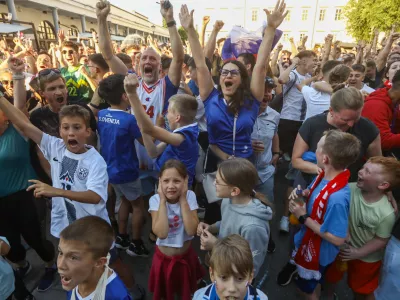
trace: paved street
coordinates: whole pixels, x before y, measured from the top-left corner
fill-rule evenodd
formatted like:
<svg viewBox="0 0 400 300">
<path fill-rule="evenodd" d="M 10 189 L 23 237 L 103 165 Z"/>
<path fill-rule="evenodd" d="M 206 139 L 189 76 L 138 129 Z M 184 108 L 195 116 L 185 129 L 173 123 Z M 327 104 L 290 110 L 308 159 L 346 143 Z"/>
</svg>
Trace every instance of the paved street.
<svg viewBox="0 0 400 300">
<path fill-rule="evenodd" d="M 282 267 L 287 262 L 288 252 L 289 237 L 278 232 L 280 218 L 283 208 L 282 201 L 286 192 L 286 188 L 284 178 L 285 169 L 282 165 L 276 177 L 276 188 L 275 193 L 276 213 L 271 225 L 272 234 L 277 247 L 275 253 L 268 255 L 268 265 L 269 275 L 262 289 L 268 296 L 270 300 L 286 299 L 284 300 L 301 299 L 301 297 L 296 293 L 296 289 L 293 283 L 286 287 L 281 287 L 276 284 L 276 277 Z M 121 251 L 121 256 L 124 263 L 128 264 L 133 270 L 137 282 L 147 288 L 147 280 L 151 265 L 152 255 L 148 258 L 132 258 Z M 26 283 L 29 289 L 34 290 L 40 277 L 44 270 L 42 262 L 33 250 L 28 250 L 28 258 L 33 266 L 33 270 L 28 275 L 26 279 Z M 44 293 L 33 292 L 37 300 L 45 300 L 64 299 L 65 293 L 62 289 L 58 278 L 52 288 Z M 348 288 L 344 280 L 336 290 L 340 300 L 352 299 L 351 293 Z M 147 237 L 150 229 L 151 220 L 149 216 L 146 225 L 144 241 L 154 254 L 154 246 L 148 243 Z M 196 236 L 194 240 L 194 246 L 201 258 L 204 254 L 199 249 L 199 240 Z M 147 294 L 147 299 L 152 299 L 151 294 Z"/>
</svg>

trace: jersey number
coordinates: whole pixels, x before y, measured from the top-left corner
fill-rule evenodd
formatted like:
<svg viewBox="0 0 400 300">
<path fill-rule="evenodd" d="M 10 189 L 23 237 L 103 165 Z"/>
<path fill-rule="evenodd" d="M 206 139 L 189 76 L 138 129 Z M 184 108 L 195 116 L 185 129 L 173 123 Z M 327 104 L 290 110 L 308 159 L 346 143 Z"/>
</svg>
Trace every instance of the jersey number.
<svg viewBox="0 0 400 300">
<path fill-rule="evenodd" d="M 75 86 L 71 86 L 69 87 L 68 88 L 68 94 L 71 96 L 78 96 L 77 90 Z"/>
<path fill-rule="evenodd" d="M 146 105 L 143 105 L 143 107 L 146 112 L 151 119 L 154 117 L 154 106 L 150 106 L 148 110 Z"/>
</svg>

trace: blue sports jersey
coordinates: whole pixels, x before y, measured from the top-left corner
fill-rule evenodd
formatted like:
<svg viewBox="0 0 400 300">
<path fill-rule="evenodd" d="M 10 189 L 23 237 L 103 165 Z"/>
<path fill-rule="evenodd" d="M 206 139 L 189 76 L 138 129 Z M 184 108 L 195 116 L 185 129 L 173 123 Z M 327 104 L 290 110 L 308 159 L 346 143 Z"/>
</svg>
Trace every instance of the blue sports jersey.
<svg viewBox="0 0 400 300">
<path fill-rule="evenodd" d="M 234 115 L 228 111 L 227 105 L 222 94 L 218 92 L 218 90 L 214 88 L 210 95 L 204 102 L 206 114 L 207 124 L 209 143 L 217 146 L 224 152 L 229 155 L 233 155 L 233 139 Z M 249 158 L 253 152 L 251 141 L 251 136 L 255 122 L 257 118 L 260 104 L 256 99 L 245 99 L 245 105 L 240 109 L 236 125 L 235 150 L 235 157 Z"/>
<path fill-rule="evenodd" d="M 105 296 L 105 300 L 132 300 L 132 298 L 128 292 L 125 286 L 121 280 L 115 272 L 108 278 L 108 279 Z M 82 298 L 79 294 L 75 292 L 75 296 L 76 300 L 92 300 L 94 296 L 94 292 L 90 295 L 84 298 Z M 72 291 L 68 291 L 67 294 L 67 300 L 70 300 L 72 295 Z"/>
<path fill-rule="evenodd" d="M 168 145 L 161 155 L 157 158 L 156 163 L 157 170 L 159 171 L 166 161 L 170 159 L 176 159 L 184 163 L 187 169 L 189 176 L 189 187 L 191 186 L 195 175 L 195 169 L 198 158 L 199 151 L 197 139 L 198 139 L 199 131 L 197 123 L 194 123 L 189 125 L 181 127 L 172 132 L 182 134 L 185 138 L 183 142 L 177 147 L 170 145 Z"/>
<path fill-rule="evenodd" d="M 351 194 L 349 185 L 347 184 L 344 188 L 330 195 L 327 208 L 324 217 L 323 223 L 320 229 L 321 233 L 329 232 L 331 234 L 344 239 L 347 235 L 348 221 L 349 217 L 350 201 Z M 335 246 L 322 238 L 319 261 L 321 266 L 326 266 L 333 262 L 339 252 L 339 247 Z M 311 214 L 314 202 L 321 189 L 330 181 L 323 179 L 315 189 L 307 205 L 307 213 Z M 294 239 L 296 248 L 299 248 L 306 231 L 306 226 L 302 224 L 300 231 L 295 235 Z"/>
<path fill-rule="evenodd" d="M 199 89 L 195 82 L 192 80 L 190 80 L 188 84 L 188 86 L 192 92 L 195 97 L 199 96 Z"/>
<path fill-rule="evenodd" d="M 110 183 L 115 184 L 120 184 L 135 181 L 139 176 L 139 165 L 134 142 L 136 139 L 141 138 L 141 133 L 135 117 L 127 112 L 120 110 L 108 108 L 100 111 L 98 115 L 98 131 L 100 136 L 101 152 L 102 155 L 107 164 L 107 169 Z"/>
</svg>

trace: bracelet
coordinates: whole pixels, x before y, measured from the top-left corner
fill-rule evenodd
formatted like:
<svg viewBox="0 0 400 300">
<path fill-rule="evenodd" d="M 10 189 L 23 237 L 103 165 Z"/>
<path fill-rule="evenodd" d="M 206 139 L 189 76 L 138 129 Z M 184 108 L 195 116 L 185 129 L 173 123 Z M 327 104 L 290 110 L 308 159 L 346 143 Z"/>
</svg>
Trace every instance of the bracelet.
<svg viewBox="0 0 400 300">
<path fill-rule="evenodd" d="M 280 158 L 281 156 L 281 152 L 272 152 L 273 155 L 279 155 Z"/>
<path fill-rule="evenodd" d="M 25 75 L 22 73 L 20 74 L 13 74 L 12 77 L 13 80 L 21 80 L 25 79 Z"/>
<path fill-rule="evenodd" d="M 176 21 L 174 20 L 169 22 L 168 21 L 167 25 L 168 29 L 170 27 L 176 26 Z"/>
</svg>

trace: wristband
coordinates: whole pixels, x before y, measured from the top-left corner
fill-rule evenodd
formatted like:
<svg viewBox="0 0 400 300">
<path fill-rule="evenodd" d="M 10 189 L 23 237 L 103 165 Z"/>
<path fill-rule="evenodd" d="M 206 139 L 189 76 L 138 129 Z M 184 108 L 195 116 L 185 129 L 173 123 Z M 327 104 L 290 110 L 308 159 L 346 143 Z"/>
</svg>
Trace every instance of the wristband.
<svg viewBox="0 0 400 300">
<path fill-rule="evenodd" d="M 280 152 L 279 152 L 272 152 L 273 155 L 279 155 L 280 158 L 281 154 Z"/>
<path fill-rule="evenodd" d="M 169 22 L 168 21 L 167 25 L 168 29 L 170 27 L 176 26 L 176 21 L 174 20 Z"/>
<path fill-rule="evenodd" d="M 25 79 L 25 75 L 22 73 L 20 74 L 13 74 L 12 77 L 13 80 L 21 80 Z"/>
</svg>

